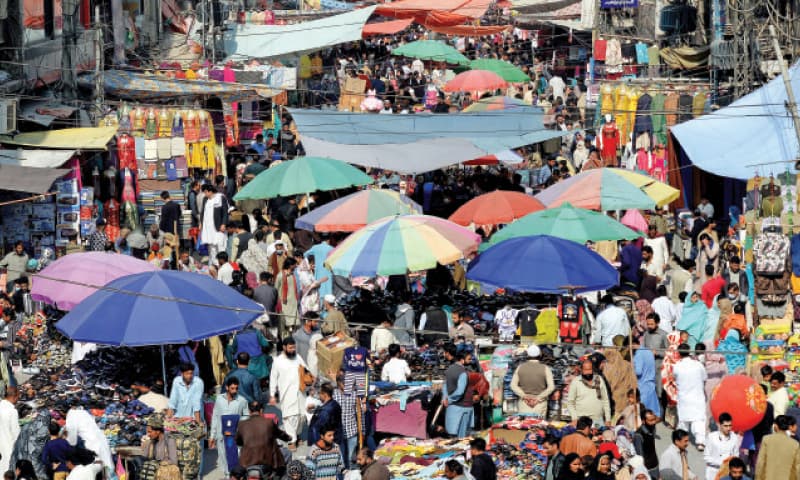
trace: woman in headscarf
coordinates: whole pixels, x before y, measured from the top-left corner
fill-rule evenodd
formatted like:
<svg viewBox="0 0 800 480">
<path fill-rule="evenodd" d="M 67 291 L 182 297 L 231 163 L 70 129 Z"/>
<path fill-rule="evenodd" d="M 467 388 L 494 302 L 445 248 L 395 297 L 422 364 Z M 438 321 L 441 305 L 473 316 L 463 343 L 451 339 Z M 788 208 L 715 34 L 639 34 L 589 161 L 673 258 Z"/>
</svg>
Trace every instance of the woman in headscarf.
<svg viewBox="0 0 800 480">
<path fill-rule="evenodd" d="M 641 298 L 635 302 L 636 320 L 632 333 L 634 340 L 639 340 L 647 330 L 646 321 L 647 315 L 654 312 L 650 300 L 642 299 Z"/>
<path fill-rule="evenodd" d="M 614 401 L 614 417 L 620 415 L 627 405 L 628 392 L 636 388 L 637 382 L 632 366 L 628 361 L 624 360 L 618 349 L 613 347 L 604 349 L 606 361 L 602 371 L 610 387 Z"/>
<path fill-rule="evenodd" d="M 560 473 L 559 474 L 557 480 L 585 480 L 585 471 L 584 471 L 581 457 L 576 453 L 571 453 L 565 456 Z"/>
<path fill-rule="evenodd" d="M 315 280 L 315 274 L 314 270 L 315 264 L 315 258 L 312 254 L 305 258 L 301 256 L 296 258 L 299 262 L 299 266 L 297 272 L 298 285 L 301 291 L 300 306 L 301 315 L 311 311 L 319 313 L 320 307 L 319 289 L 321 284 L 327 281 L 327 276 L 319 280 Z"/>
<path fill-rule="evenodd" d="M 698 274 L 698 278 L 695 284 L 696 288 L 701 288 L 709 278 L 705 273 L 705 266 L 710 264 L 714 266 L 715 272 L 719 269 L 719 256 L 720 250 L 719 243 L 709 231 L 703 231 L 698 237 L 697 245 L 698 251 L 698 255 L 696 261 L 696 266 Z"/>
<path fill-rule="evenodd" d="M 720 343 L 717 349 L 721 352 L 727 352 L 724 356 L 727 367 L 728 374 L 731 375 L 738 373 L 746 367 L 746 353 L 748 353 L 748 348 L 741 343 L 738 330 L 731 329 L 727 333 L 725 337 Z"/>
<path fill-rule="evenodd" d="M 248 245 L 248 249 L 241 254 L 239 261 L 245 268 L 247 272 L 246 278 L 247 284 L 251 289 L 255 289 L 258 285 L 258 280 L 261 273 L 269 270 L 269 258 L 264 249 L 259 247 L 257 239 L 259 234 L 263 237 L 263 232 L 258 231 L 256 237 L 249 240 Z"/>
<path fill-rule="evenodd" d="M 612 470 L 612 454 L 607 452 L 597 456 L 592 464 L 587 480 L 614 480 L 615 476 Z"/>
<path fill-rule="evenodd" d="M 668 334 L 668 348 L 664 355 L 662 364 L 661 377 L 664 398 L 663 403 L 666 407 L 664 414 L 665 421 L 668 416 L 667 410 L 671 409 L 670 413 L 674 419 L 675 413 L 675 407 L 677 400 L 677 388 L 673 372 L 673 367 L 680 359 L 677 349 L 680 343 L 680 334 L 677 330 Z"/>
<path fill-rule="evenodd" d="M 722 354 L 714 352 L 713 342 L 705 342 L 704 344 L 709 352 L 697 357 L 702 360 L 706 370 L 707 378 L 704 388 L 706 399 L 710 399 L 714 390 L 719 384 L 727 373 L 726 358 Z M 707 418 L 714 418 L 710 412 L 710 403 L 707 407 Z"/>
<path fill-rule="evenodd" d="M 716 302 L 719 310 L 719 319 L 717 325 L 717 330 L 714 339 L 714 345 L 718 344 L 725 336 L 727 332 L 723 332 L 725 325 L 727 325 L 733 313 L 733 304 L 727 296 L 723 295 L 719 295 Z"/>
<path fill-rule="evenodd" d="M 712 302 L 712 307 L 708 309 L 702 337 L 700 341 L 704 343 L 708 343 L 712 348 L 715 343 L 717 338 L 719 328 L 718 328 L 721 323 L 721 311 L 718 302 L 720 295 L 717 295 Z"/>
<path fill-rule="evenodd" d="M 703 339 L 708 315 L 708 310 L 699 293 L 693 291 L 686 299 L 682 309 L 681 317 L 676 326 L 677 331 L 686 331 L 689 335 L 687 342 L 692 348 Z"/>
</svg>

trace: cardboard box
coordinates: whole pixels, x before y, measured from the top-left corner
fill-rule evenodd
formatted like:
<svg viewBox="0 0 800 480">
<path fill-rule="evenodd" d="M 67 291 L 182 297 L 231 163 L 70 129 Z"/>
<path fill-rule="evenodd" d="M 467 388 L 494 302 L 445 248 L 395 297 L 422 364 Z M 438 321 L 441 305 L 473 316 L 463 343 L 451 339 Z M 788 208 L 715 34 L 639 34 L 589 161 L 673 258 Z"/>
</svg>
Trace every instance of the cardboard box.
<svg viewBox="0 0 800 480">
<path fill-rule="evenodd" d="M 317 346 L 318 369 L 320 377 L 326 377 L 333 381 L 336 381 L 335 373 L 331 377 L 331 372 L 338 372 L 341 366 L 345 349 L 356 345 L 355 340 L 341 333 L 339 333 L 324 338 L 318 341 Z"/>
</svg>

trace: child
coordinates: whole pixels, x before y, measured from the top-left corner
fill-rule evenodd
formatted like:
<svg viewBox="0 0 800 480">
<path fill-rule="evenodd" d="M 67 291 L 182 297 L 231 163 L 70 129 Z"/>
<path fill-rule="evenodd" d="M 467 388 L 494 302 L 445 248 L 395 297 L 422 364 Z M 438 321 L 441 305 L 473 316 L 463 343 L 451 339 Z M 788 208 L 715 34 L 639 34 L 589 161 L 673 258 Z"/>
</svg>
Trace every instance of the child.
<svg viewBox="0 0 800 480">
<path fill-rule="evenodd" d="M 640 392 L 636 388 L 628 390 L 627 395 L 627 405 L 619 415 L 615 423 L 618 425 L 623 425 L 625 429 L 631 432 L 635 431 L 639 426 L 640 422 L 638 420 L 640 417 L 641 412 L 640 399 Z"/>
<path fill-rule="evenodd" d="M 681 331 L 679 332 L 680 338 L 680 343 L 683 344 L 688 343 L 690 337 L 688 332 L 686 331 Z"/>
<path fill-rule="evenodd" d="M 68 453 L 72 448 L 68 442 L 60 436 L 61 428 L 57 423 L 51 422 L 49 426 L 49 433 L 50 437 L 44 446 L 41 457 L 49 476 L 55 480 L 65 480 L 69 472 L 66 463 L 66 457 Z"/>
<path fill-rule="evenodd" d="M 621 457 L 619 450 L 616 443 L 616 435 L 613 429 L 607 429 L 601 434 L 602 440 L 598 449 L 598 454 L 611 453 L 615 459 L 619 460 Z"/>
<path fill-rule="evenodd" d="M 703 364 L 705 364 L 705 359 L 706 345 L 703 343 L 697 343 L 695 347 L 695 356 L 696 360 Z"/>
</svg>

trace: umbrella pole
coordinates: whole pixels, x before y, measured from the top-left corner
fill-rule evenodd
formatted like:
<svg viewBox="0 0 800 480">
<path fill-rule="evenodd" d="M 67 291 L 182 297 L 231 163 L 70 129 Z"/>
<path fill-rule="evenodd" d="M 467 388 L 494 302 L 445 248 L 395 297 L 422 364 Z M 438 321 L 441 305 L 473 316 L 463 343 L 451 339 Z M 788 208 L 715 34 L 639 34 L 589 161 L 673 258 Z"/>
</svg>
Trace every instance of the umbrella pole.
<svg viewBox="0 0 800 480">
<path fill-rule="evenodd" d="M 164 346 L 162 345 L 160 346 L 161 356 L 162 374 L 163 378 L 165 395 L 169 395 L 167 379 L 167 375 L 165 361 L 165 355 Z"/>
</svg>

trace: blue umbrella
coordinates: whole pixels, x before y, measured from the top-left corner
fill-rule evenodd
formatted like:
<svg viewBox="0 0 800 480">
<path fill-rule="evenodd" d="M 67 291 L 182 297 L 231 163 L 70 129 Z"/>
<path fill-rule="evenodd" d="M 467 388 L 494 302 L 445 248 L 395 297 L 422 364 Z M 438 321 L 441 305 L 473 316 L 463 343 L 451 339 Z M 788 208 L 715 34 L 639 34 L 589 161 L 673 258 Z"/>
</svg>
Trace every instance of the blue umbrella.
<svg viewBox="0 0 800 480">
<path fill-rule="evenodd" d="M 501 242 L 488 249 L 471 262 L 466 277 L 492 288 L 503 288 L 517 291 L 547 293 L 583 292 L 607 289 L 620 283 L 618 272 L 601 256 L 582 245 L 568 240 L 546 235 L 515 237 Z"/>
<path fill-rule="evenodd" d="M 124 276 L 107 284 L 81 302 L 57 323 L 57 329 L 72 340 L 118 346 L 139 346 L 181 344 L 191 340 L 199 340 L 239 330 L 248 325 L 263 313 L 263 307 L 209 276 L 179 271 L 157 271 Z"/>
</svg>

